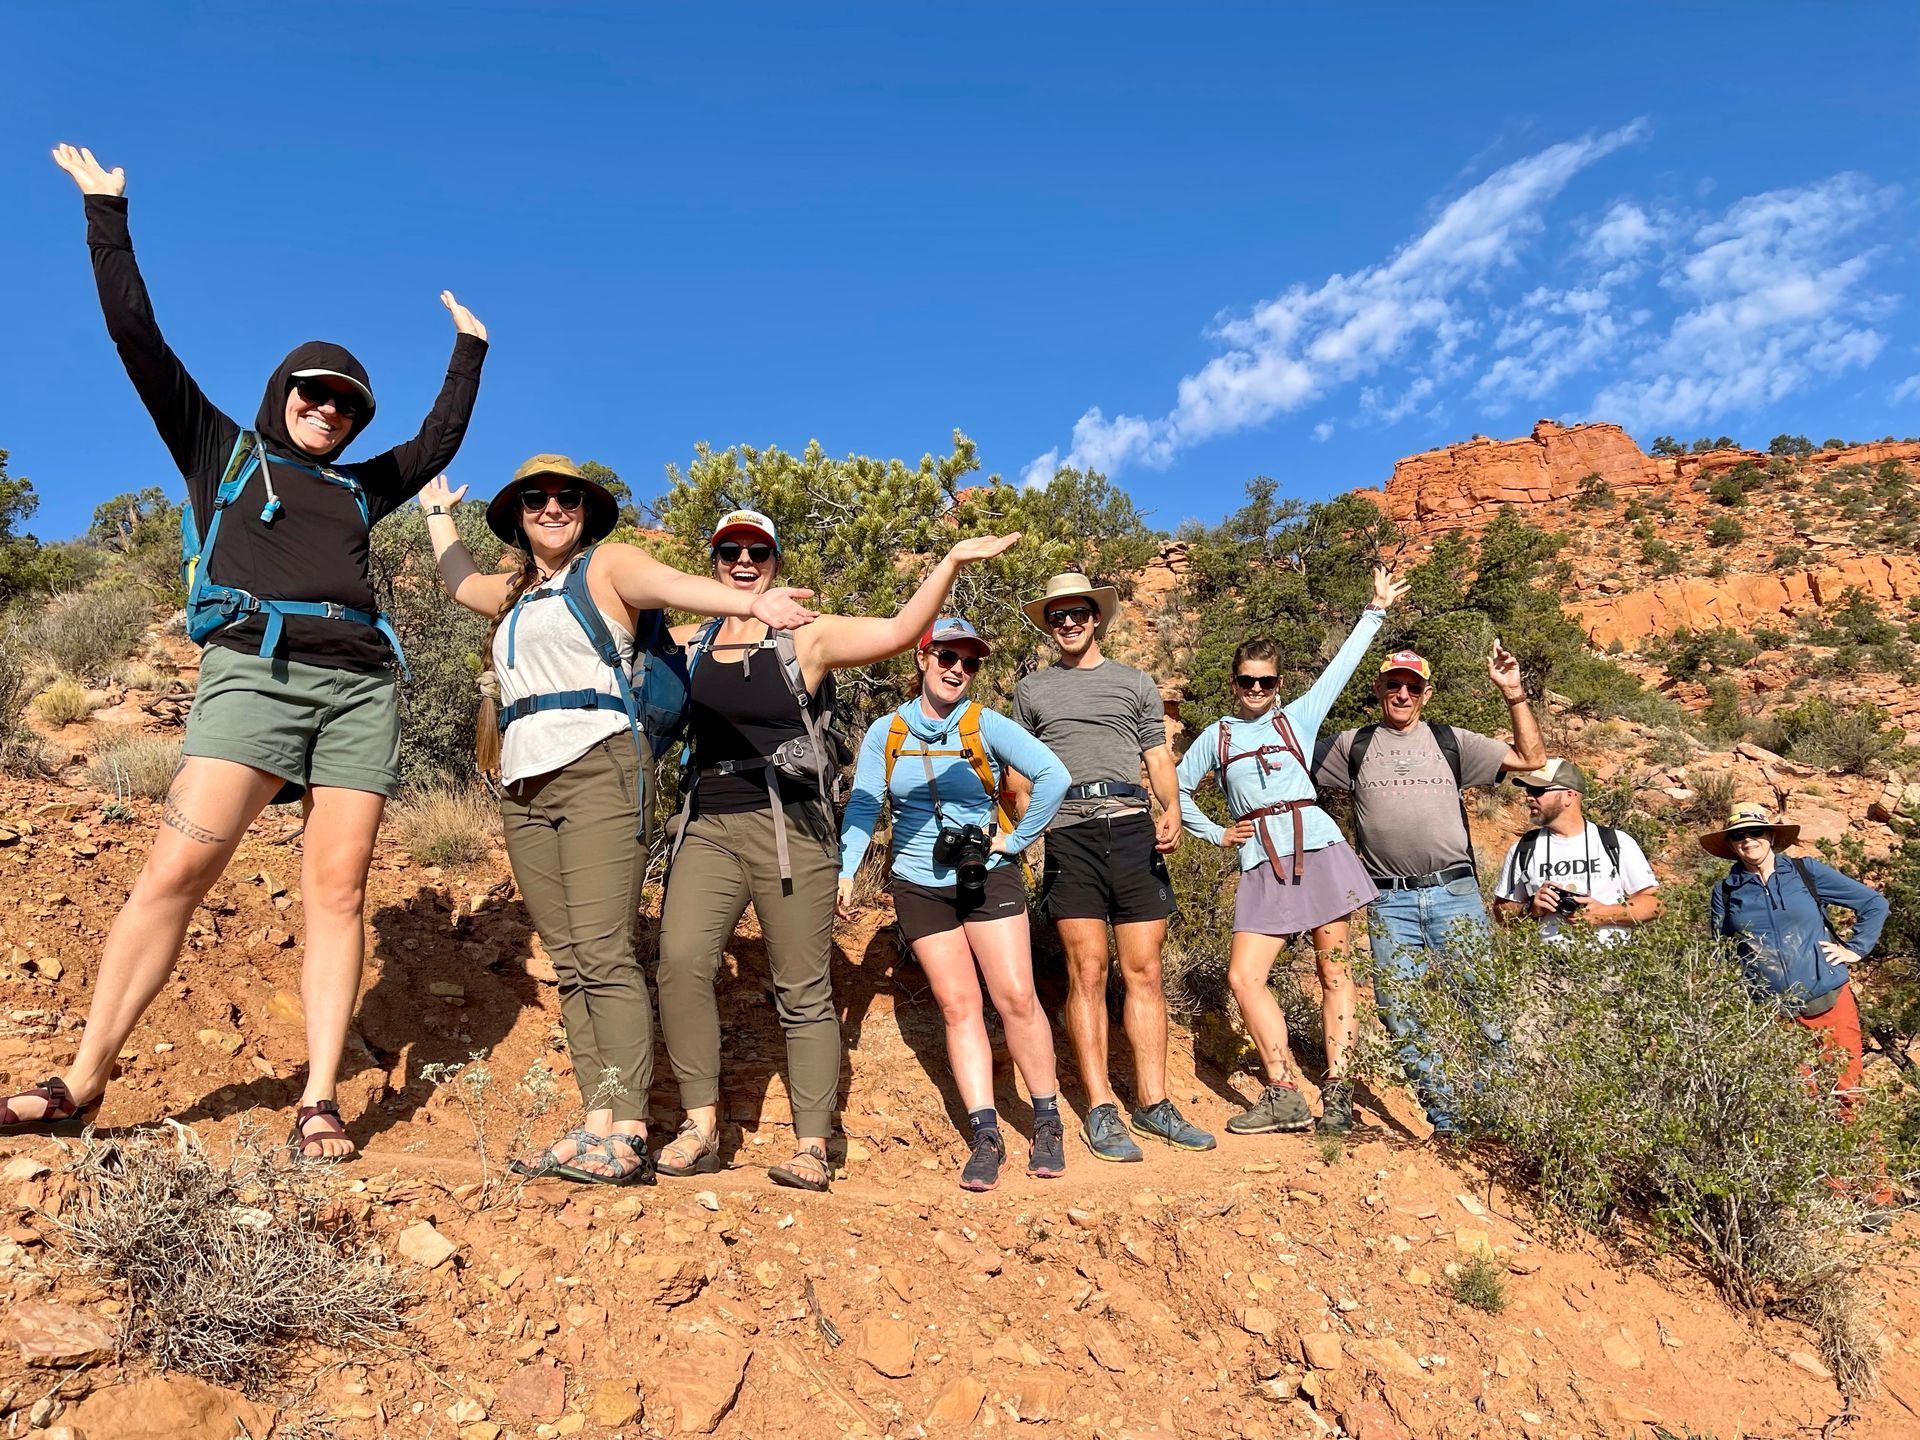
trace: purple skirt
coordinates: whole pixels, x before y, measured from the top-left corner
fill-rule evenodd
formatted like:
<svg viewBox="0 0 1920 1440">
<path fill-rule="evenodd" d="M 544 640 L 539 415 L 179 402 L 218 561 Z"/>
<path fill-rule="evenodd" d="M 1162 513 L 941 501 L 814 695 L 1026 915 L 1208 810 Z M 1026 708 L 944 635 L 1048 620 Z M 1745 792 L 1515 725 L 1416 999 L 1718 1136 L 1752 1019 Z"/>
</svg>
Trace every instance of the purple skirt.
<svg viewBox="0 0 1920 1440">
<path fill-rule="evenodd" d="M 1269 860 L 1241 873 L 1235 903 L 1234 931 L 1272 936 L 1293 936 L 1345 917 L 1369 905 L 1379 895 L 1375 885 L 1349 844 L 1342 841 L 1302 855 L 1300 884 L 1292 883 L 1292 857 L 1282 856 L 1283 874 L 1277 876 Z"/>
</svg>

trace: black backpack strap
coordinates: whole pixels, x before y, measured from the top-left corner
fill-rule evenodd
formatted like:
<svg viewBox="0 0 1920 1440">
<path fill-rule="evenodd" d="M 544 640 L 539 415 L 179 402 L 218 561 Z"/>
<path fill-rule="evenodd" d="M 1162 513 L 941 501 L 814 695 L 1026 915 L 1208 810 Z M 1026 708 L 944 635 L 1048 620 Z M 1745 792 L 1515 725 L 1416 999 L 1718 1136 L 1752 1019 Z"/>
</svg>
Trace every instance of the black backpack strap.
<svg viewBox="0 0 1920 1440">
<path fill-rule="evenodd" d="M 1620 870 L 1621 845 L 1618 830 L 1613 827 L 1596 824 L 1596 828 L 1604 853 L 1613 867 L 1616 877 Z"/>
<path fill-rule="evenodd" d="M 1787 857 L 1816 906 L 1829 939 L 1837 944 L 1845 944 L 1840 939 L 1833 925 L 1825 905 L 1818 895 L 1812 875 L 1803 858 L 1797 855 L 1789 855 Z"/>
<path fill-rule="evenodd" d="M 1524 833 L 1516 842 L 1514 861 L 1514 877 L 1517 882 L 1522 874 L 1530 864 L 1537 849 L 1542 831 L 1537 827 Z"/>
<path fill-rule="evenodd" d="M 1354 831 L 1354 848 L 1364 856 L 1367 852 L 1360 816 L 1360 807 L 1357 797 L 1359 776 L 1378 726 L 1370 723 L 1357 728 L 1349 748 L 1348 765 L 1349 789 L 1355 796 L 1352 812 Z"/>
<path fill-rule="evenodd" d="M 1453 727 L 1442 723 L 1430 722 L 1429 727 L 1447 764 L 1455 785 L 1457 802 L 1469 853 L 1469 860 L 1478 875 L 1477 854 L 1473 844 L 1470 819 L 1461 783 L 1463 766 L 1458 736 Z"/>
</svg>

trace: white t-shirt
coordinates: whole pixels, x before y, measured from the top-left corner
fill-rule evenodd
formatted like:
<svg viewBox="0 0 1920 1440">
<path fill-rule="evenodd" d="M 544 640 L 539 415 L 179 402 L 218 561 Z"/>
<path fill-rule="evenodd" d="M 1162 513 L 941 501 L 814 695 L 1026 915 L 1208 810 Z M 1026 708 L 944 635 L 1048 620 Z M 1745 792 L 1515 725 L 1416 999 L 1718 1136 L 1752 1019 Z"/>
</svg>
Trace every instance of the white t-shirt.
<svg viewBox="0 0 1920 1440">
<path fill-rule="evenodd" d="M 1560 890 L 1591 896 L 1595 904 L 1620 905 L 1630 896 L 1658 885 L 1656 877 L 1637 842 L 1623 830 L 1615 830 L 1620 854 L 1617 869 L 1608 855 L 1595 824 L 1589 821 L 1581 835 L 1563 836 L 1541 829 L 1524 871 L 1519 866 L 1520 841 L 1508 850 L 1495 891 L 1496 898 L 1525 905 L 1548 882 Z M 1611 942 L 1625 937 L 1629 927 L 1614 925 L 1592 926 L 1597 935 Z M 1542 934 L 1550 940 L 1561 935 L 1562 919 L 1557 914 L 1540 921 Z"/>
</svg>

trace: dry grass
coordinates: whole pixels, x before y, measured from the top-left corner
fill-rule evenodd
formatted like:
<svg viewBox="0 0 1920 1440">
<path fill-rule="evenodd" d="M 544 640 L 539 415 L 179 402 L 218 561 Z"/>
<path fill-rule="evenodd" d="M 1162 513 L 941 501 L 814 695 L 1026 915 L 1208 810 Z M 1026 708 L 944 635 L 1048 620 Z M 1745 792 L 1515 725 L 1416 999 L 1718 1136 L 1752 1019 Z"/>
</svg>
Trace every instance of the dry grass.
<svg viewBox="0 0 1920 1440">
<path fill-rule="evenodd" d="M 79 678 L 104 681 L 137 650 L 154 617 L 149 601 L 138 591 L 102 588 L 57 597 L 27 626 L 28 644 L 64 672 Z"/>
<path fill-rule="evenodd" d="M 38 737 L 22 720 L 27 698 L 33 691 L 31 665 L 17 627 L 0 624 L 0 774 L 38 774 L 46 767 L 44 749 Z"/>
<path fill-rule="evenodd" d="M 103 703 L 102 698 L 90 692 L 78 681 L 69 676 L 63 675 L 45 688 L 32 702 L 35 713 L 48 726 L 57 728 L 84 720 Z"/>
<path fill-rule="evenodd" d="M 121 801 L 131 798 L 158 799 L 164 797 L 181 761 L 181 741 L 122 728 L 107 731 L 97 743 L 87 771 L 89 783 Z"/>
<path fill-rule="evenodd" d="M 352 1351 L 375 1346 L 400 1329 L 408 1292 L 374 1249 L 362 1243 L 349 1216 L 330 1202 L 320 1166 L 279 1163 L 262 1147 L 257 1130 L 243 1129 L 224 1163 L 211 1159 L 190 1129 L 172 1125 L 108 1140 L 88 1137 L 65 1168 L 78 1183 L 78 1196 L 55 1221 L 70 1258 L 83 1269 L 126 1288 L 122 1346 L 164 1371 L 184 1371 L 260 1394 L 284 1378 L 302 1345 Z"/>
<path fill-rule="evenodd" d="M 401 846 L 418 863 L 434 865 L 454 865 L 474 863 L 487 857 L 492 839 L 499 831 L 499 807 L 481 786 L 463 788 L 437 787 L 414 792 L 391 807 L 389 828 Z"/>
</svg>

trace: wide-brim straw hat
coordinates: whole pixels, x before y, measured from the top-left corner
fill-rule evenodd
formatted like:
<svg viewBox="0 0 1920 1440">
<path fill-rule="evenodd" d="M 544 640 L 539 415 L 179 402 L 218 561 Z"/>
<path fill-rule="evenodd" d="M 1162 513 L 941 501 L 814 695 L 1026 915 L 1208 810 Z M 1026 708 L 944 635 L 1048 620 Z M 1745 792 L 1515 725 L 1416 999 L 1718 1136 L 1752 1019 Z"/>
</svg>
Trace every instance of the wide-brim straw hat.
<svg viewBox="0 0 1920 1440">
<path fill-rule="evenodd" d="M 1096 585 L 1082 572 L 1064 572 L 1050 577 L 1043 595 L 1022 605 L 1023 613 L 1036 628 L 1049 635 L 1053 632 L 1045 621 L 1045 609 L 1056 601 L 1072 598 L 1086 598 L 1094 604 L 1097 616 L 1095 632 L 1096 638 L 1103 638 L 1119 607 L 1119 592 L 1112 585 Z"/>
<path fill-rule="evenodd" d="M 1775 822 L 1765 807 L 1755 803 L 1744 803 L 1733 806 L 1723 827 L 1700 836 L 1697 843 L 1709 854 L 1728 861 L 1737 859 L 1729 838 L 1733 831 L 1763 828 L 1769 831 L 1772 845 L 1776 851 L 1783 850 L 1796 842 L 1801 829 L 1795 824 Z"/>
<path fill-rule="evenodd" d="M 486 514 L 488 528 L 505 544 L 518 548 L 526 544 L 521 532 L 525 513 L 520 505 L 519 494 L 529 480 L 544 476 L 562 478 L 579 486 L 583 493 L 583 544 L 593 544 L 606 537 L 619 524 L 619 506 L 612 494 L 603 486 L 585 476 L 571 459 L 563 455 L 547 453 L 533 456 L 516 469 L 511 480 L 488 504 Z"/>
</svg>

